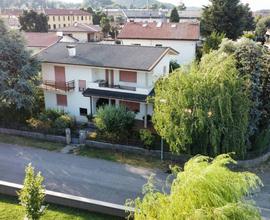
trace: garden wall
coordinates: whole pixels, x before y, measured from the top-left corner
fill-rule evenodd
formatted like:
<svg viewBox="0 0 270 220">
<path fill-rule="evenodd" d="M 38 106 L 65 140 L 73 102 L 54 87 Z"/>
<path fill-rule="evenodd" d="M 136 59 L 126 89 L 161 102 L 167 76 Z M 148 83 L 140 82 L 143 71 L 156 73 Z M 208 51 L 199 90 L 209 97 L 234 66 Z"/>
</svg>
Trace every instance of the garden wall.
<svg viewBox="0 0 270 220">
<path fill-rule="evenodd" d="M 108 215 L 120 217 L 125 217 L 129 214 L 124 211 L 126 210 L 133 211 L 133 209 L 124 206 L 106 202 L 80 197 L 62 193 L 46 190 L 46 194 L 45 201 L 49 203 L 75 208 L 92 212 L 95 212 Z M 10 196 L 16 196 L 17 198 L 17 191 L 19 191 L 22 187 L 22 185 L 8 182 L 0 180 L 0 194 L 2 194 Z"/>
</svg>

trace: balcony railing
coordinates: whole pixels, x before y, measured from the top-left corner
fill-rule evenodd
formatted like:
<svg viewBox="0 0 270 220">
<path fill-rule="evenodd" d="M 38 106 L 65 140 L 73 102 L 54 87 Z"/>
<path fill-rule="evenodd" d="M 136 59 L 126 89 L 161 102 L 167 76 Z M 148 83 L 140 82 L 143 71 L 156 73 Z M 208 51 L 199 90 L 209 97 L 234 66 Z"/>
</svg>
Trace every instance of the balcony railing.
<svg viewBox="0 0 270 220">
<path fill-rule="evenodd" d="M 62 91 L 67 92 L 71 91 L 75 89 L 75 82 L 74 80 L 66 82 L 58 82 L 50 80 L 44 80 L 42 86 L 43 89 L 48 90 Z"/>
</svg>

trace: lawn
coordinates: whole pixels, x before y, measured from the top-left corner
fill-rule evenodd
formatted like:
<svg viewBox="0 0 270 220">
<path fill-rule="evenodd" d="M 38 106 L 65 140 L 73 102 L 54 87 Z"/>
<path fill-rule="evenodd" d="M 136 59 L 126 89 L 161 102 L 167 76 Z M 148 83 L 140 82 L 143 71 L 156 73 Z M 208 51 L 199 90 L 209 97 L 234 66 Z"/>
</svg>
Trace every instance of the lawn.
<svg viewBox="0 0 270 220">
<path fill-rule="evenodd" d="M 138 167 L 155 168 L 164 169 L 162 170 L 167 170 L 170 163 L 172 162 L 168 161 L 160 161 L 159 159 L 155 158 L 149 156 L 137 155 L 130 153 L 124 153 L 112 150 L 100 149 L 89 148 L 86 146 L 75 151 L 75 154 L 92 158 L 95 158 L 107 160 L 120 163 L 127 164 Z"/>
<path fill-rule="evenodd" d="M 51 151 L 59 151 L 65 146 L 64 144 L 46 141 L 30 138 L 17 136 L 2 134 L 0 134 L 0 142 L 4 143 L 13 144 L 32 147 L 44 149 Z"/>
<path fill-rule="evenodd" d="M 119 218 L 95 213 L 91 213 L 89 212 L 71 208 L 64 207 L 62 206 L 58 206 L 50 204 L 45 214 L 41 219 L 42 220 L 116 220 L 121 218 Z M 23 220 L 24 216 L 24 214 L 23 207 L 19 205 L 17 199 L 11 197 L 0 195 L 0 219 L 3 220 Z"/>
</svg>

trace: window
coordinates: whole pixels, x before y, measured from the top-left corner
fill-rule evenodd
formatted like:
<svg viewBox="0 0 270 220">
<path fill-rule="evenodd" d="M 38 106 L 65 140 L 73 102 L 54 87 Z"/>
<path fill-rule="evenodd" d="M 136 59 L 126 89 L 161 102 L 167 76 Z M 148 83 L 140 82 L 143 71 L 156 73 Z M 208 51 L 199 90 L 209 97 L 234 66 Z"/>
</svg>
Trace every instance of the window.
<svg viewBox="0 0 270 220">
<path fill-rule="evenodd" d="M 80 111 L 80 115 L 83 116 L 87 116 L 87 109 L 85 108 L 80 108 L 79 111 Z"/>
<path fill-rule="evenodd" d="M 120 81 L 126 82 L 130 82 L 135 83 L 137 82 L 137 72 L 125 71 L 120 71 Z"/>
<path fill-rule="evenodd" d="M 53 16 L 53 21 L 55 21 L 55 16 Z"/>
<path fill-rule="evenodd" d="M 61 28 L 61 24 L 57 25 L 60 27 L 58 28 Z"/>
<path fill-rule="evenodd" d="M 158 47 L 162 47 L 162 44 L 157 44 L 154 46 Z"/>
<path fill-rule="evenodd" d="M 84 19 L 82 15 L 81 18 L 82 22 Z"/>
<path fill-rule="evenodd" d="M 79 80 L 79 91 L 81 92 L 85 91 L 86 87 L 86 80 Z"/>
<path fill-rule="evenodd" d="M 66 24 L 63 24 L 63 27 L 66 27 Z"/>
<path fill-rule="evenodd" d="M 77 21 L 79 21 L 79 16 L 77 16 Z"/>
<path fill-rule="evenodd" d="M 51 25 L 49 23 L 48 28 L 51 29 Z"/>
<path fill-rule="evenodd" d="M 65 21 L 65 16 L 63 16 L 63 21 Z"/>
<path fill-rule="evenodd" d="M 135 113 L 140 112 L 140 103 L 125 101 L 121 101 L 121 99 L 119 103 L 121 103 L 119 104 L 124 106 L 129 110 L 135 112 Z"/>
<path fill-rule="evenodd" d="M 65 95 L 56 94 L 57 104 L 59 106 L 67 106 L 67 96 Z"/>
<path fill-rule="evenodd" d="M 56 24 L 53 24 L 53 29 L 56 29 Z"/>
<path fill-rule="evenodd" d="M 132 45 L 136 46 L 141 46 L 141 44 L 135 43 L 135 44 Z"/>
<path fill-rule="evenodd" d="M 70 21 L 70 16 L 68 16 L 68 21 Z"/>
<path fill-rule="evenodd" d="M 58 21 L 60 21 L 60 16 L 58 16 Z"/>
</svg>

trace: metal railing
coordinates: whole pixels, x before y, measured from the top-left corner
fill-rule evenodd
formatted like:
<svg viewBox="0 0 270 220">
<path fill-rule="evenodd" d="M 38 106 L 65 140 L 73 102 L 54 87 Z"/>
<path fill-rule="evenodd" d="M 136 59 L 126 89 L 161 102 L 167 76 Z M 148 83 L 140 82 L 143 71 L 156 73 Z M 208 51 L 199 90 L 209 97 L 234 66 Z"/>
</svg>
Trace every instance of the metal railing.
<svg viewBox="0 0 270 220">
<path fill-rule="evenodd" d="M 74 80 L 66 82 L 58 82 L 50 80 L 44 80 L 42 84 L 42 88 L 46 90 L 52 90 L 68 92 L 74 90 L 75 88 L 75 82 Z"/>
</svg>

